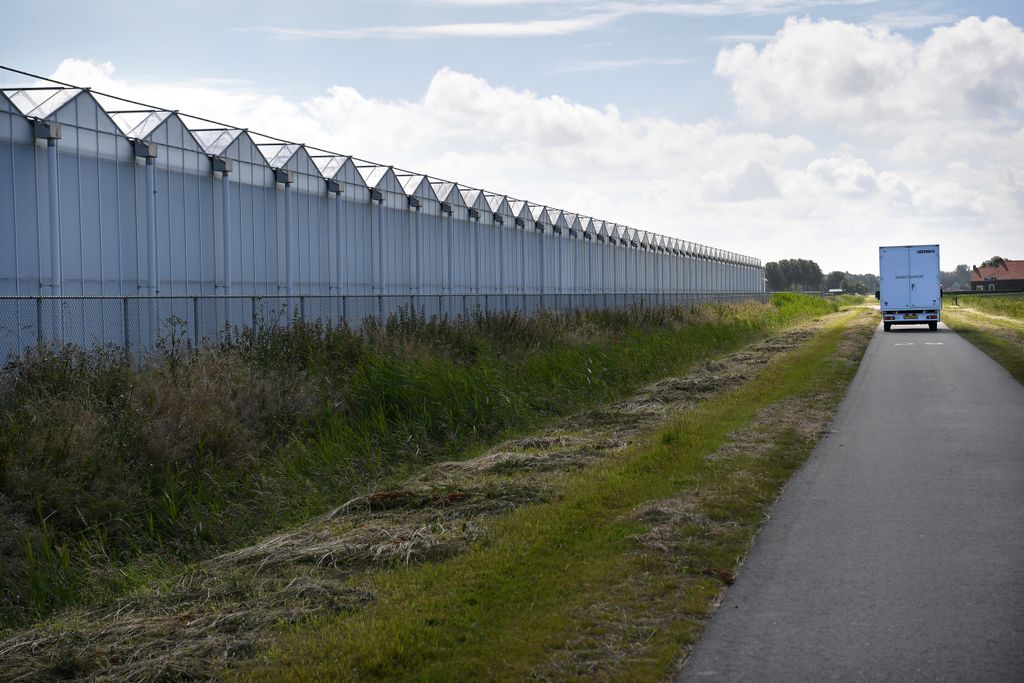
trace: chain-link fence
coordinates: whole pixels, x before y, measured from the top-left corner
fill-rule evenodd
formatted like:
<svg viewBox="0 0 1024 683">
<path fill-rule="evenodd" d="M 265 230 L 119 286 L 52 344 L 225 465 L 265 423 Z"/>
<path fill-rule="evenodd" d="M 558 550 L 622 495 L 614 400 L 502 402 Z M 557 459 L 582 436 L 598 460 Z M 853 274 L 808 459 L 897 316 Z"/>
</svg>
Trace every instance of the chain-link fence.
<svg viewBox="0 0 1024 683">
<path fill-rule="evenodd" d="M 0 358 L 6 359 L 38 344 L 69 343 L 85 347 L 114 344 L 138 354 L 154 348 L 160 339 L 186 342 L 198 347 L 244 330 L 287 325 L 294 321 L 334 326 L 357 327 L 369 318 L 384 319 L 392 315 L 415 313 L 421 317 L 457 319 L 480 313 L 516 311 L 531 315 L 543 310 L 555 312 L 683 305 L 713 301 L 766 300 L 767 294 L 713 293 L 606 294 L 491 294 L 287 296 L 134 296 L 0 297 Z"/>
</svg>

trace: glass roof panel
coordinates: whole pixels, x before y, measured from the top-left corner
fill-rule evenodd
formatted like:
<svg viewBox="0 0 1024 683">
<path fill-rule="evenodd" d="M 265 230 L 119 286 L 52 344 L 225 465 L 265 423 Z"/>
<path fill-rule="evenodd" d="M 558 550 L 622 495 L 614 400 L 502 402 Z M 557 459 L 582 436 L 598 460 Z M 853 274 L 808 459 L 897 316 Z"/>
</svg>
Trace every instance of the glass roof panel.
<svg viewBox="0 0 1024 683">
<path fill-rule="evenodd" d="M 141 139 L 147 136 L 170 116 L 171 112 L 167 111 L 127 111 L 110 113 L 111 117 L 127 137 Z"/>
<path fill-rule="evenodd" d="M 257 146 L 269 164 L 273 168 L 279 168 L 285 165 L 299 149 L 300 145 L 294 144 L 269 143 L 265 144 L 258 144 Z"/>
<path fill-rule="evenodd" d="M 502 203 L 506 201 L 506 196 L 485 192 L 484 194 L 488 205 L 492 212 L 498 212 L 501 208 Z"/>
<path fill-rule="evenodd" d="M 149 112 L 137 111 L 123 112 L 115 111 L 109 113 L 112 119 L 116 123 L 118 127 L 126 136 L 148 116 Z"/>
<path fill-rule="evenodd" d="M 79 94 L 82 90 L 75 88 L 46 88 L 44 89 L 20 90 L 8 94 L 9 98 L 21 112 L 27 116 L 32 116 L 42 118 L 49 116 L 62 106 Z"/>
<path fill-rule="evenodd" d="M 191 131 L 205 152 L 214 155 L 220 155 L 243 131 L 240 129 L 207 129 L 203 130 L 193 130 Z"/>
<path fill-rule="evenodd" d="M 356 164 L 357 170 L 362 175 L 368 187 L 375 187 L 388 171 L 390 167 L 373 164 L 369 165 L 364 165 Z"/>
<path fill-rule="evenodd" d="M 455 188 L 455 184 L 447 181 L 443 181 L 432 179 L 428 179 L 435 193 L 441 201 L 448 201 L 451 194 Z"/>
<path fill-rule="evenodd" d="M 399 182 L 408 195 L 414 195 L 419 189 L 426 176 L 406 173 L 396 173 Z"/>
<path fill-rule="evenodd" d="M 322 156 L 318 155 L 313 157 L 314 162 L 321 173 L 325 178 L 333 178 L 343 166 L 347 157 L 336 155 L 328 155 Z"/>
<path fill-rule="evenodd" d="M 34 116 L 42 117 L 46 117 L 51 115 L 81 93 L 80 89 L 62 89 L 44 102 L 39 105 L 33 113 Z"/>
<path fill-rule="evenodd" d="M 476 206 L 482 195 L 482 190 L 460 188 L 465 202 L 468 206 Z"/>
<path fill-rule="evenodd" d="M 531 215 L 535 221 L 550 221 L 550 219 L 545 211 L 545 207 L 531 204 L 529 208 Z"/>
<path fill-rule="evenodd" d="M 529 213 L 529 208 L 526 201 L 515 199 L 517 200 L 510 200 L 509 204 L 513 214 L 517 217 L 525 218 L 524 213 Z"/>
</svg>

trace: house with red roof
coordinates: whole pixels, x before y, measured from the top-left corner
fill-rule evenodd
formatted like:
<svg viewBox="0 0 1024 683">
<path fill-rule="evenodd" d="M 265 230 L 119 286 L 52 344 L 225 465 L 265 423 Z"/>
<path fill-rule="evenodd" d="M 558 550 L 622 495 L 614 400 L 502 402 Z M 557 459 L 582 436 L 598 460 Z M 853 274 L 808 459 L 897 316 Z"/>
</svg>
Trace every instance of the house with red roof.
<svg viewBox="0 0 1024 683">
<path fill-rule="evenodd" d="M 1024 260 L 1005 260 L 1002 264 L 992 266 L 974 267 L 971 273 L 970 291 L 1024 291 Z"/>
</svg>

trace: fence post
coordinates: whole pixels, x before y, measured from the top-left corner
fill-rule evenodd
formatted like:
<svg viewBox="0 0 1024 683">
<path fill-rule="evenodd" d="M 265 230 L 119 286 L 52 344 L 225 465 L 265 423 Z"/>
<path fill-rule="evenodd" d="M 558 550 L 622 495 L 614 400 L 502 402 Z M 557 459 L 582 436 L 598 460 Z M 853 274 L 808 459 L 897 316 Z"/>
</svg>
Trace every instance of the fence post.
<svg viewBox="0 0 1024 683">
<path fill-rule="evenodd" d="M 342 308 L 342 322 L 347 325 L 347 297 L 343 295 L 341 298 Z"/>
<path fill-rule="evenodd" d="M 251 333 L 250 338 L 256 334 L 257 320 L 256 307 L 256 303 L 257 297 L 254 296 L 250 297 L 251 309 Z"/>
<path fill-rule="evenodd" d="M 129 325 L 128 306 L 128 297 L 122 297 L 122 311 L 123 333 L 123 345 L 126 352 L 129 350 L 130 346 Z"/>
<path fill-rule="evenodd" d="M 306 320 L 305 311 L 305 296 L 300 294 L 300 322 L 304 325 Z"/>
<path fill-rule="evenodd" d="M 200 338 L 199 329 L 198 296 L 192 296 L 193 310 L 193 328 L 194 344 L 197 351 L 198 351 Z"/>
</svg>

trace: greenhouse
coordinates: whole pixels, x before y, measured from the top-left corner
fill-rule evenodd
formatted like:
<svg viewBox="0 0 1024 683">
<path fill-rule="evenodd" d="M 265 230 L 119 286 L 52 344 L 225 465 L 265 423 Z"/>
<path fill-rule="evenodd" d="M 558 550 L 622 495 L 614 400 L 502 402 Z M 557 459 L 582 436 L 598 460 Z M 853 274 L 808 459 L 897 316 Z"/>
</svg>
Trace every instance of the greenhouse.
<svg viewBox="0 0 1024 683">
<path fill-rule="evenodd" d="M 349 324 L 406 309 L 425 315 L 464 315 L 479 311 L 591 308 L 665 304 L 763 295 L 763 269 L 757 259 L 337 153 L 71 86 L 37 80 L 38 85 L 0 89 L 0 352 L 4 356 L 40 342 L 55 340 L 146 347 L 162 334 L 172 318 L 196 344 L 228 327 L 297 318 Z"/>
</svg>

